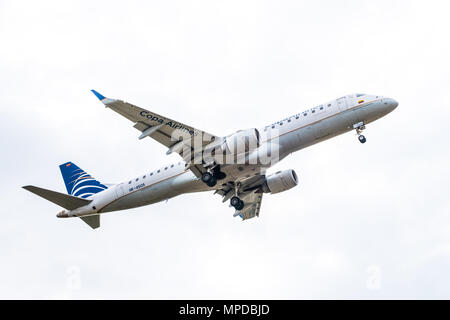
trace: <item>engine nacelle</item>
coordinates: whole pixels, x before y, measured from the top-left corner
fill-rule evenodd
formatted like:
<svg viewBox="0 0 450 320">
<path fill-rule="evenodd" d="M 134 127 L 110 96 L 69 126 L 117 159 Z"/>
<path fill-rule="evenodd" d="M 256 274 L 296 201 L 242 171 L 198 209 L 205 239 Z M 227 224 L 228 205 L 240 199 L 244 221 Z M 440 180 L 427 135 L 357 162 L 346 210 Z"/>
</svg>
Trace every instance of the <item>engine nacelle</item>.
<svg viewBox="0 0 450 320">
<path fill-rule="evenodd" d="M 297 175 L 294 170 L 290 169 L 291 170 L 286 170 L 277 172 L 266 177 L 266 181 L 263 187 L 263 192 L 275 194 L 281 192 L 286 191 L 298 185 L 298 179 Z"/>
<path fill-rule="evenodd" d="M 260 146 L 260 135 L 257 129 L 254 128 L 252 129 L 241 130 L 225 138 L 226 151 L 230 154 L 241 154 L 246 153 L 252 151 L 256 149 Z"/>
</svg>

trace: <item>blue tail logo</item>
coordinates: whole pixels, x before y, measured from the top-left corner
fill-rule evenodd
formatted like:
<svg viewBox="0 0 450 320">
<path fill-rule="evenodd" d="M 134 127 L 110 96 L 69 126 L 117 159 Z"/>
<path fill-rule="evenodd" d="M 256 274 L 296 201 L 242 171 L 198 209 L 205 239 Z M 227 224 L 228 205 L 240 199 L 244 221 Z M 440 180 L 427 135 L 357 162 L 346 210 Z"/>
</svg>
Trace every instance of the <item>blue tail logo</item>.
<svg viewBox="0 0 450 320">
<path fill-rule="evenodd" d="M 65 183 L 68 194 L 77 197 L 86 198 L 92 195 L 107 189 L 107 186 L 102 184 L 90 175 L 71 162 L 68 162 L 60 165 L 60 169 Z"/>
</svg>

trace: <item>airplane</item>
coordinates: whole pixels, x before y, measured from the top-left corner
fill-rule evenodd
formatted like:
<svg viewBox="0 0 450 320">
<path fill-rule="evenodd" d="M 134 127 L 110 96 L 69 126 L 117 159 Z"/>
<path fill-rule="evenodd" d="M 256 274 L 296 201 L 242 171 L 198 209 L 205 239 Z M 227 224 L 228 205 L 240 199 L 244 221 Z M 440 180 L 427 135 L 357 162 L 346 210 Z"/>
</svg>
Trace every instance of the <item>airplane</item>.
<svg viewBox="0 0 450 320">
<path fill-rule="evenodd" d="M 398 102 L 394 99 L 382 96 L 363 94 L 350 94 L 306 110 L 261 128 L 252 128 L 238 131 L 223 137 L 216 136 L 121 100 L 107 98 L 96 91 L 90 91 L 108 108 L 116 112 L 134 123 L 134 127 L 141 132 L 139 139 L 152 138 L 168 148 L 167 154 L 178 153 L 181 157 L 179 162 L 165 165 L 158 169 L 114 185 L 103 184 L 72 162 L 67 162 L 60 165 L 60 170 L 67 190 L 67 194 L 29 185 L 23 188 L 64 208 L 56 217 L 60 218 L 79 217 L 93 229 L 100 227 L 100 214 L 139 207 L 163 201 L 185 193 L 212 191 L 222 197 L 222 202 L 228 201 L 235 211 L 233 216 L 247 220 L 259 216 L 263 193 L 275 194 L 286 191 L 298 185 L 297 173 L 291 169 L 268 174 L 266 170 L 294 152 L 344 133 L 355 130 L 360 143 L 366 143 L 366 138 L 362 133 L 368 124 L 388 114 L 398 106 Z"/>
</svg>

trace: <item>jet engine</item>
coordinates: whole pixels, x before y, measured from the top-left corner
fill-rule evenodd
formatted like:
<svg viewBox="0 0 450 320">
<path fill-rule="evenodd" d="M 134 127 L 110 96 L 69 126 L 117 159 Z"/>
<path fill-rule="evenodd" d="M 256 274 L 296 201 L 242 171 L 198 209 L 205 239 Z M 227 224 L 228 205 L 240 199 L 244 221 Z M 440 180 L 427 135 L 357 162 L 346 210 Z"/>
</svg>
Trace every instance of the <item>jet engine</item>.
<svg viewBox="0 0 450 320">
<path fill-rule="evenodd" d="M 290 169 L 290 170 L 279 171 L 273 174 L 266 176 L 266 181 L 262 187 L 263 192 L 268 193 L 275 194 L 281 192 L 286 191 L 294 187 L 298 184 L 298 179 L 297 175 L 294 170 Z"/>
<path fill-rule="evenodd" d="M 251 129 L 241 130 L 225 138 L 224 144 L 227 150 L 226 150 L 228 154 L 242 154 L 257 149 L 260 145 L 260 135 L 258 130 L 254 128 Z"/>
</svg>

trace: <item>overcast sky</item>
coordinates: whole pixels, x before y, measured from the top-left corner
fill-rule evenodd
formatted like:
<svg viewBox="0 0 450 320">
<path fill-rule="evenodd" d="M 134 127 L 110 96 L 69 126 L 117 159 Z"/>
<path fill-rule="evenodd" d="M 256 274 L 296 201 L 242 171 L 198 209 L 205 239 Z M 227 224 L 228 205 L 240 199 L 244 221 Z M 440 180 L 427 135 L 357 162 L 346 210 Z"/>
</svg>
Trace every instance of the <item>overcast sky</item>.
<svg viewBox="0 0 450 320">
<path fill-rule="evenodd" d="M 450 76 L 449 8 L 447 1 L 116 1 L 0 1 L 0 145 L 1 151 L 0 298 L 205 298 L 278 298 L 450 298 L 450 175 L 449 126 Z M 401 104 L 394 112 L 366 127 L 367 144 L 361 146 L 353 132 L 297 152 L 270 170 L 295 169 L 301 184 L 285 193 L 264 196 L 260 217 L 242 223 L 218 195 L 207 193 L 185 195 L 152 206 L 102 215 L 102 227 L 94 231 L 78 219 L 56 219 L 59 207 L 20 188 L 29 184 L 66 192 L 58 165 L 71 160 L 104 183 L 117 183 L 177 159 L 177 155 L 165 156 L 166 149 L 151 139 L 138 140 L 139 133 L 128 120 L 107 109 L 88 91 L 93 88 L 109 97 L 122 99 L 219 136 L 244 128 L 263 126 L 353 91 L 394 97 Z"/>
</svg>

